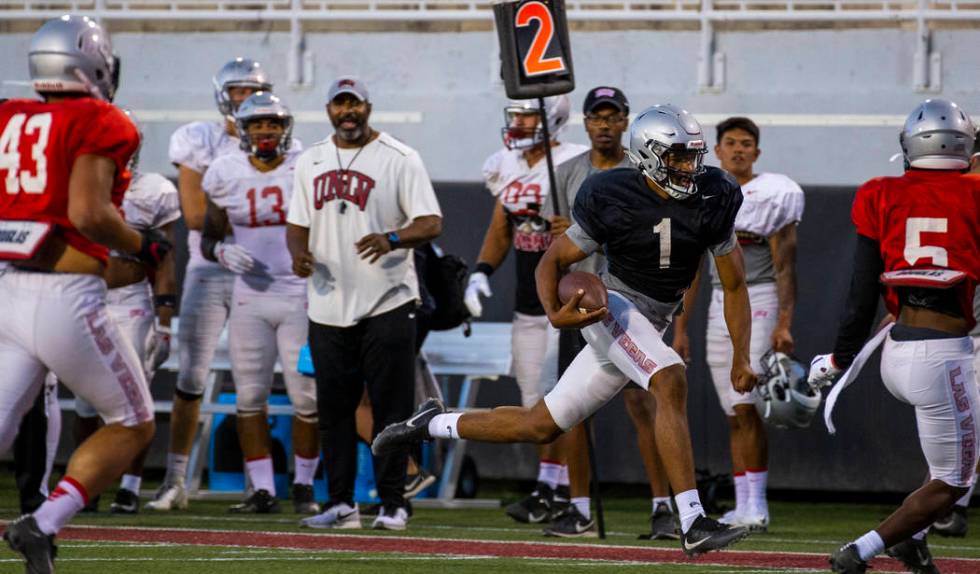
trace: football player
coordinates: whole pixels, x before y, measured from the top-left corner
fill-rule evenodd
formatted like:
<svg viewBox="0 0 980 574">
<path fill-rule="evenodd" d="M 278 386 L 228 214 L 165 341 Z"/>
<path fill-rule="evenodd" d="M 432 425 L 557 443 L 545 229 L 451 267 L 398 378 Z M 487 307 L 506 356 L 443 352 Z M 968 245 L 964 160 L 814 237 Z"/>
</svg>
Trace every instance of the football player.
<svg viewBox="0 0 980 574">
<path fill-rule="evenodd" d="M 552 240 L 551 222 L 543 216 L 541 210 L 550 197 L 550 183 L 545 153 L 550 145 L 555 166 L 587 150 L 583 145 L 558 142 L 558 138 L 570 117 L 570 101 L 566 95 L 546 97 L 543 116 L 536 100 L 512 100 L 504 110 L 506 123 L 502 133 L 505 147 L 491 155 L 485 162 L 482 170 L 486 186 L 496 200 L 492 217 L 466 290 L 465 301 L 472 316 L 480 317 L 482 313 L 481 297 L 491 297 L 489 278 L 513 248 L 516 260 L 516 284 L 512 339 L 512 371 L 520 389 L 522 405 L 529 408 L 540 400 L 542 381 L 557 379 L 557 360 L 545 361 L 548 346 L 557 347 L 558 332 L 549 326 L 547 317 L 535 290 L 534 269 Z M 549 520 L 555 490 L 562 484 L 561 500 L 568 501 L 568 474 L 557 445 L 542 445 L 538 450 L 540 460 L 536 488 L 525 498 L 508 506 L 506 513 L 519 522 L 537 523 Z M 543 122 L 548 122 L 550 141 L 544 139 Z"/>
<path fill-rule="evenodd" d="M 760 358 L 770 349 L 789 355 L 793 353 L 793 340 L 790 330 L 796 294 L 796 227 L 801 219 L 804 206 L 804 192 L 794 181 L 782 174 L 754 172 L 753 166 L 760 154 L 758 126 L 747 117 L 731 117 L 718 124 L 715 152 L 723 168 L 736 178 L 742 189 L 744 200 L 736 219 L 735 228 L 745 258 L 746 278 L 752 312 L 750 355 L 751 367 L 758 373 L 765 372 Z M 708 317 L 706 355 L 712 380 L 729 424 L 736 507 L 722 517 L 721 523 L 742 524 L 759 531 L 767 531 L 769 520 L 766 487 L 768 471 L 768 441 L 765 426 L 756 406 L 762 400 L 757 392 L 738 393 L 730 386 L 728 374 L 731 368 L 731 345 L 723 314 L 723 294 L 716 268 L 709 265 L 713 289 Z M 673 346 L 686 360 L 689 356 L 689 342 L 686 329 L 689 314 L 684 313 L 677 318 Z M 684 309 L 694 309 L 698 278 L 684 300 Z"/>
<path fill-rule="evenodd" d="M 176 305 L 176 286 L 174 256 L 171 252 L 152 273 L 152 288 L 147 266 L 137 258 L 112 250 L 105 277 L 109 290 L 107 294 L 107 308 L 110 316 L 134 347 L 142 362 L 147 381 L 151 381 L 156 370 L 169 357 L 170 339 L 170 324 Z M 157 173 L 145 173 L 138 170 L 139 148 L 129 164 L 132 181 L 123 198 L 121 209 L 126 223 L 137 230 L 156 229 L 173 242 L 175 221 L 181 216 L 177 190 L 169 180 Z M 133 514 L 138 512 L 142 470 L 146 454 L 145 450 L 133 462 L 129 469 L 123 474 L 120 487 L 110 508 L 111 513 Z M 82 398 L 76 398 L 76 443 L 80 443 L 98 429 L 99 421 L 97 410 Z M 129 117 L 139 127 L 131 113 L 126 112 Z"/>
<path fill-rule="evenodd" d="M 921 103 L 908 118 L 899 137 L 907 171 L 900 177 L 877 177 L 859 187 L 851 213 L 858 235 L 848 303 L 842 316 L 833 353 L 815 357 L 811 364 L 809 382 L 820 387 L 835 380 L 850 366 L 844 385 L 859 371 L 864 357 L 884 339 L 880 374 L 888 391 L 901 401 L 914 405 L 921 448 L 929 465 L 930 481 L 907 497 L 901 507 L 871 531 L 835 551 L 830 558 L 833 572 L 866 572 L 868 560 L 885 550 L 916 572 L 936 572 L 925 539 L 927 528 L 967 492 L 976 470 L 980 404 L 974 373 L 972 342 L 968 335 L 975 323 L 972 302 L 980 272 L 980 178 L 962 173 L 968 168 L 975 131 L 973 122 L 956 104 L 937 98 Z M 896 322 L 888 324 L 856 361 L 873 325 L 880 291 Z"/>
<path fill-rule="evenodd" d="M 556 170 L 559 212 L 568 215 L 582 183 L 587 177 L 604 170 L 632 166 L 620 141 L 629 124 L 629 101 L 620 89 L 612 87 L 600 86 L 590 90 L 585 99 L 583 108 L 585 128 L 592 145 L 591 149 L 563 163 Z M 639 449 L 650 484 L 652 497 L 651 532 L 642 539 L 678 539 L 680 534 L 675 522 L 667 477 L 655 443 L 654 421 L 656 404 L 652 394 L 640 388 L 632 386 L 624 389 L 623 398 L 636 430 Z M 567 461 L 571 504 L 553 513 L 551 524 L 545 531 L 548 535 L 566 537 L 595 536 L 595 525 L 591 516 L 589 490 L 590 475 L 584 425 L 579 425 L 557 440 Z M 562 362 L 570 361 L 586 344 L 577 331 L 562 331 L 561 336 Z M 597 274 L 605 267 L 605 260 L 599 252 L 570 267 L 575 271 L 585 271 Z M 552 219 L 552 234 L 563 234 L 572 222 L 566 217 L 559 216 Z M 547 394 L 557 381 L 546 381 L 541 394 Z M 550 204 L 545 204 L 545 213 L 550 212 Z M 550 356 L 545 361 L 556 360 Z"/>
<path fill-rule="evenodd" d="M 313 481 L 319 458 L 315 381 L 295 371 L 299 353 L 307 338 L 306 280 L 295 276 L 285 241 L 286 211 L 292 192 L 295 163 L 301 151 L 292 138 L 293 118 L 287 107 L 272 93 L 259 92 L 244 100 L 235 113 L 237 131 L 245 154 L 227 154 L 214 160 L 201 183 L 208 199 L 201 249 L 205 258 L 234 273 L 233 304 L 229 319 L 229 351 L 236 392 L 237 428 L 246 468 L 254 490 L 248 498 L 228 510 L 238 513 L 267 513 L 278 512 L 266 408 L 277 356 L 282 366 L 286 389 L 295 412 L 292 427 L 295 473 L 292 495 L 295 512 L 307 514 L 320 512 L 313 496 Z M 234 232 L 234 244 L 225 237 L 229 224 Z"/>
<path fill-rule="evenodd" d="M 186 480 L 188 460 L 197 430 L 200 406 L 214 353 L 230 310 L 234 274 L 216 263 L 210 262 L 201 255 L 200 243 L 206 208 L 206 200 L 201 183 L 208 167 L 216 158 L 226 153 L 242 154 L 234 114 L 241 102 L 257 91 L 271 91 L 272 86 L 260 64 L 252 59 L 239 57 L 226 63 L 212 79 L 217 107 L 223 118 L 221 122 L 195 122 L 182 126 L 171 136 L 169 154 L 171 162 L 178 168 L 178 187 L 184 220 L 188 230 L 189 261 L 185 273 L 181 303 L 182 312 L 178 348 L 180 364 L 172 410 L 166 474 L 164 481 L 147 508 L 162 511 L 187 507 Z"/>
<path fill-rule="evenodd" d="M 116 479 L 149 443 L 154 431 L 153 405 L 138 356 L 107 313 L 104 275 L 109 248 L 133 255 L 150 266 L 160 265 L 171 244 L 156 231 L 139 232 L 127 226 L 118 209 L 130 178 L 127 166 L 140 141 L 135 125 L 110 102 L 118 87 L 119 63 L 107 34 L 93 19 L 67 15 L 45 22 L 31 39 L 28 61 L 33 88 L 44 100 L 10 100 L 0 106 L 0 258 L 0 361 L 5 370 L 0 389 L 0 452 L 8 451 L 22 415 L 34 401 L 49 370 L 65 382 L 68 388 L 94 406 L 106 424 L 75 450 L 54 492 L 33 514 L 26 514 L 7 525 L 3 536 L 11 548 L 26 558 L 28 573 L 53 573 L 54 536 L 88 501 Z"/>
<path fill-rule="evenodd" d="M 931 531 L 942 536 L 957 537 L 965 537 L 968 529 L 967 510 L 978 478 L 975 474 L 967 493 L 957 501 L 949 512 L 933 524 Z M 980 387 L 980 323 L 970 333 L 973 341 L 974 353 L 974 369 Z M 970 173 L 980 175 L 980 131 L 974 142 L 970 163 Z M 974 318 L 980 322 L 980 290 L 974 295 Z"/>
<path fill-rule="evenodd" d="M 587 178 L 577 195 L 572 215 L 576 223 L 553 242 L 536 267 L 537 293 L 554 328 L 580 328 L 589 345 L 579 353 L 551 392 L 531 407 L 502 407 L 482 412 L 446 413 L 440 400 L 428 400 L 411 419 L 389 426 L 375 439 L 373 450 L 380 452 L 411 442 L 435 437 L 489 441 L 548 443 L 589 416 L 631 382 L 651 391 L 657 400 L 656 443 L 665 464 L 681 522 L 681 544 L 686 554 L 693 555 L 726 547 L 749 534 L 746 527 L 723 525 L 705 515 L 695 485 L 693 456 L 686 412 L 686 384 L 683 359 L 661 339 L 707 251 L 714 255 L 725 294 L 725 312 L 735 352 L 730 380 L 738 392 L 750 392 L 757 382 L 749 362 L 750 313 L 741 253 L 734 232 L 734 221 L 742 199 L 737 182 L 720 169 L 702 166 L 706 148 L 700 125 L 690 113 L 671 105 L 658 105 L 643 111 L 630 128 L 629 156 L 636 167 L 607 170 Z M 562 270 L 603 248 L 608 265 L 601 278 L 608 290 L 608 306 L 580 312 L 583 290 L 563 304 L 558 301 L 558 281 Z"/>
</svg>

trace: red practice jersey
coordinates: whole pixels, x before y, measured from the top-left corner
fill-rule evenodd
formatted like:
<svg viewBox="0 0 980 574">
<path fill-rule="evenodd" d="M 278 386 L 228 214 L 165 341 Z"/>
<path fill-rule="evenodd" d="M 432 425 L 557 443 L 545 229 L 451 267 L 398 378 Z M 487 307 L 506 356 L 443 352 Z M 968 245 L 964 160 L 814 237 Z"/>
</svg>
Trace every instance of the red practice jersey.
<svg viewBox="0 0 980 574">
<path fill-rule="evenodd" d="M 900 177 L 884 177 L 872 179 L 859 188 L 852 209 L 852 218 L 858 233 L 879 243 L 885 271 L 940 268 L 964 272 L 968 278 L 956 287 L 964 316 L 973 325 L 973 297 L 980 273 L 980 177 L 955 172 L 910 170 Z M 898 295 L 893 288 L 886 288 L 885 299 L 888 311 L 897 316 L 899 311 Z"/>
<path fill-rule="evenodd" d="M 116 164 L 116 176 L 112 191 L 112 202 L 119 207 L 131 177 L 126 165 L 139 145 L 139 134 L 131 120 L 111 103 L 88 97 L 50 103 L 32 100 L 10 100 L 0 105 L 0 220 L 40 221 L 53 224 L 55 233 L 59 234 L 75 249 L 106 262 L 108 249 L 83 237 L 68 219 L 69 183 L 72 167 L 78 157 L 88 154 L 109 158 Z"/>
</svg>

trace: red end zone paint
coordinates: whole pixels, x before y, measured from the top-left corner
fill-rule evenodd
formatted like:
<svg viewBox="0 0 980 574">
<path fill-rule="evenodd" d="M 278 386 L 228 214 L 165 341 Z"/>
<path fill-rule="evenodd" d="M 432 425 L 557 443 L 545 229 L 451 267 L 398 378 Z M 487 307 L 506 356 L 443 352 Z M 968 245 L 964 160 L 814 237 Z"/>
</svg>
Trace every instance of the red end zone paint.
<svg viewBox="0 0 980 574">
<path fill-rule="evenodd" d="M 755 567 L 824 569 L 828 567 L 826 554 L 737 551 L 733 550 L 711 553 L 698 559 L 689 559 L 679 550 L 649 547 L 588 545 L 564 543 L 509 542 L 409 537 L 289 533 L 213 530 L 134 528 L 67 527 L 60 532 L 59 538 L 65 540 L 132 542 L 149 542 L 209 546 L 238 546 L 331 551 L 395 553 L 500 557 L 509 558 L 542 558 L 600 560 L 663 563 L 710 564 Z M 936 565 L 947 574 L 980 574 L 980 560 L 966 559 L 937 559 Z M 872 564 L 878 570 L 905 571 L 899 563 L 889 558 L 878 558 Z"/>
</svg>

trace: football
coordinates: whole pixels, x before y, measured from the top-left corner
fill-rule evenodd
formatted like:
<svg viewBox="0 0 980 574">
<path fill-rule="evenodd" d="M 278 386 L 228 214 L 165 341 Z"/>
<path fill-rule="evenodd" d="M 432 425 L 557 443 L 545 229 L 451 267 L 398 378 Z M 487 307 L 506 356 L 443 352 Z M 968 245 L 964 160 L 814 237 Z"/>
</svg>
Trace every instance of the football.
<svg viewBox="0 0 980 574">
<path fill-rule="evenodd" d="M 567 273 L 559 282 L 559 299 L 564 306 L 579 290 L 583 290 L 584 294 L 579 304 L 579 311 L 586 312 L 596 310 L 607 306 L 608 298 L 607 290 L 599 277 L 591 273 L 578 271 Z"/>
</svg>

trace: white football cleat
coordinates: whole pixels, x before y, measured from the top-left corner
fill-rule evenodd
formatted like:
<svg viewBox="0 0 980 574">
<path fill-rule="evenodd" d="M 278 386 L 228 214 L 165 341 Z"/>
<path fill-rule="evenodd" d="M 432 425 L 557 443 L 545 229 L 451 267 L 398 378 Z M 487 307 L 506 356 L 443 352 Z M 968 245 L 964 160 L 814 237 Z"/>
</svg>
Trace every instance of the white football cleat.
<svg viewBox="0 0 980 574">
<path fill-rule="evenodd" d="M 739 513 L 736 509 L 726 511 L 721 518 L 718 519 L 718 522 L 725 525 L 733 526 L 737 526 L 742 524 L 743 513 Z"/>
<path fill-rule="evenodd" d="M 153 499 L 145 505 L 146 509 L 157 511 L 169 511 L 175 509 L 184 510 L 188 508 L 188 498 L 185 485 L 181 482 L 163 483 L 157 491 Z"/>
<path fill-rule="evenodd" d="M 372 525 L 372 529 L 395 530 L 406 530 L 408 519 L 408 514 L 405 508 L 400 506 L 396 507 L 390 507 L 382 506 Z"/>
<path fill-rule="evenodd" d="M 748 527 L 749 531 L 755 533 L 767 533 L 770 520 L 768 513 L 748 513 L 741 516 L 739 525 Z"/>
<path fill-rule="evenodd" d="M 330 507 L 325 511 L 317 515 L 302 519 L 299 524 L 303 527 L 322 529 L 358 529 L 362 528 L 358 505 L 356 504 L 352 507 L 345 503 L 339 503 Z"/>
</svg>

